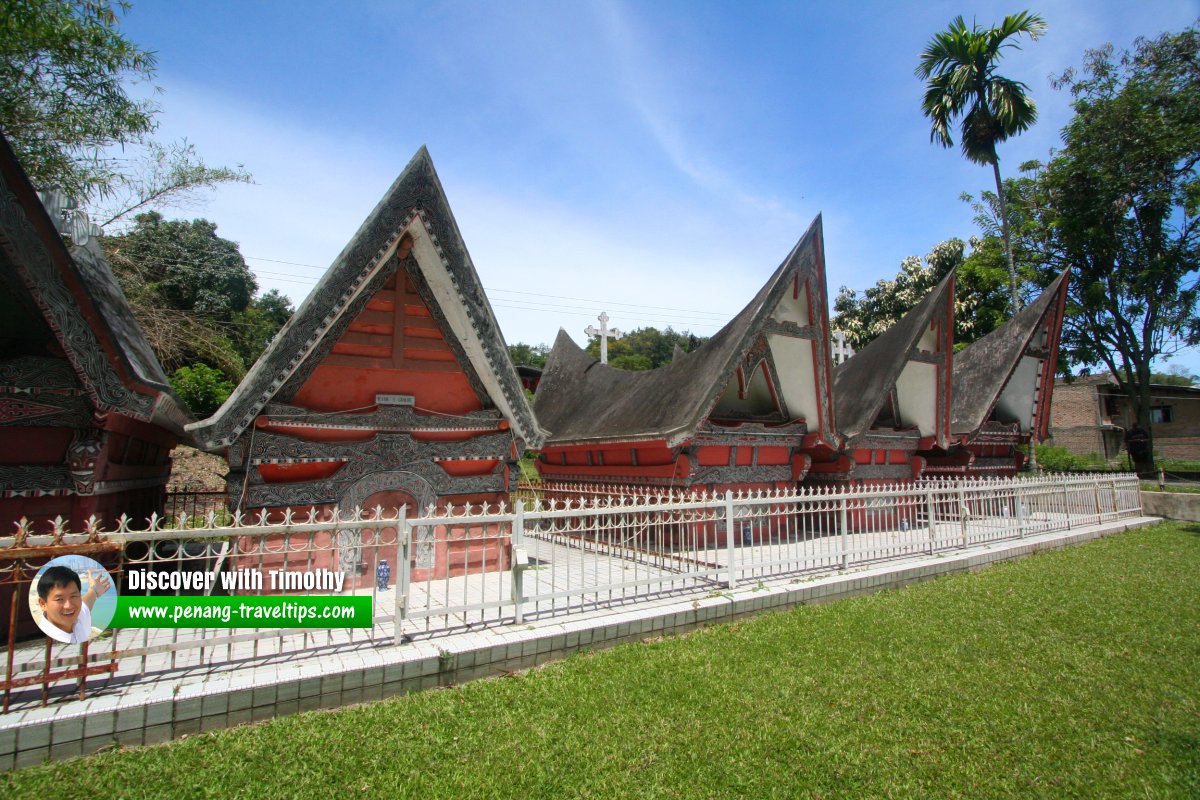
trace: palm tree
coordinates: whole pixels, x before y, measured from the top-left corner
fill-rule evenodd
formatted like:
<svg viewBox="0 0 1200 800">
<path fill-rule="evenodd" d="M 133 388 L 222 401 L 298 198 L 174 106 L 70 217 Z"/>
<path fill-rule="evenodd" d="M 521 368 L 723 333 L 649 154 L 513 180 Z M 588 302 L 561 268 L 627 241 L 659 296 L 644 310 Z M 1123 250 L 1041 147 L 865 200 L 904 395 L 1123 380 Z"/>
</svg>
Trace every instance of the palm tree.
<svg viewBox="0 0 1200 800">
<path fill-rule="evenodd" d="M 947 30 L 934 35 L 921 56 L 915 75 L 927 82 L 922 105 L 923 114 L 931 120 L 931 140 L 945 147 L 952 147 L 951 124 L 961 116 L 961 148 L 967 159 L 978 164 L 992 166 L 999 200 L 1002 232 L 1009 269 L 1012 310 L 1015 315 L 1019 307 L 1017 276 L 1012 251 L 1004 192 L 998 164 L 997 144 L 1029 128 L 1037 119 L 1036 105 L 1026 94 L 1026 84 L 996 74 L 996 66 L 1005 47 L 1019 48 L 1016 38 L 1025 33 L 1034 41 L 1046 30 L 1046 22 L 1039 16 L 1027 11 L 1005 17 L 1000 27 L 981 30 L 973 23 L 969 30 L 961 16 L 954 18 Z"/>
</svg>

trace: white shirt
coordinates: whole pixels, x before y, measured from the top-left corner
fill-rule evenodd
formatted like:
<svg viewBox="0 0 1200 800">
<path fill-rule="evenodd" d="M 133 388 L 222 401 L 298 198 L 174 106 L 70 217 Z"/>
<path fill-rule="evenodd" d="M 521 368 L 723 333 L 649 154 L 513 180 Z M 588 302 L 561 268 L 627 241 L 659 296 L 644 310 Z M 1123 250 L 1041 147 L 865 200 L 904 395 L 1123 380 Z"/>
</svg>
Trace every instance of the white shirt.
<svg viewBox="0 0 1200 800">
<path fill-rule="evenodd" d="M 50 637 L 60 642 L 67 643 L 81 643 L 87 641 L 91 635 L 91 610 L 86 603 L 81 602 L 72 631 L 69 633 L 59 628 L 43 616 L 39 623 L 39 627 Z"/>
</svg>

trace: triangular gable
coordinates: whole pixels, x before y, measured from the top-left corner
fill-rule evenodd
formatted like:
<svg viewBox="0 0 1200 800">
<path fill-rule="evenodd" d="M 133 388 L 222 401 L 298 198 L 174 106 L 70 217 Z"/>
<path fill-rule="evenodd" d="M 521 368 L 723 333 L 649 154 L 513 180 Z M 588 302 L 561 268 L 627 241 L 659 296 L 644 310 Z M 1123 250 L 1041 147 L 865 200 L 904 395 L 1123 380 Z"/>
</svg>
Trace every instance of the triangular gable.
<svg viewBox="0 0 1200 800">
<path fill-rule="evenodd" d="M 972 435 L 978 432 L 995 412 L 999 422 L 1019 424 L 1022 433 L 1029 433 L 1035 423 L 1043 439 L 1048 433 L 1050 388 L 1053 384 L 1066 295 L 1068 272 L 1063 272 L 1036 300 L 998 328 L 955 354 L 951 430 L 956 435 Z"/>
<path fill-rule="evenodd" d="M 621 371 L 598 363 L 561 330 L 547 362 L 535 400 L 535 410 L 541 423 L 552 432 L 548 443 L 561 444 L 603 441 L 662 440 L 672 444 L 689 439 L 738 381 L 738 371 L 742 369 L 743 389 L 760 374 L 763 360 L 771 360 L 769 375 L 779 403 L 791 417 L 805 417 L 810 431 L 831 439 L 834 431 L 830 375 L 827 308 L 821 220 L 819 216 L 747 307 L 706 343 L 691 353 L 676 352 L 671 363 L 650 371 Z"/>
<path fill-rule="evenodd" d="M 230 445 L 251 423 L 269 401 L 290 399 L 303 390 L 305 381 L 339 345 L 347 345 L 355 321 L 390 281 L 405 292 L 404 275 L 411 276 L 425 306 L 437 316 L 440 340 L 452 347 L 456 361 L 471 377 L 476 391 L 506 417 L 515 434 L 532 447 L 540 446 L 545 434 L 536 422 L 510 360 L 502 334 L 466 248 L 426 148 L 422 147 L 229 399 L 212 417 L 189 427 L 203 447 L 213 450 Z"/>
<path fill-rule="evenodd" d="M 493 405 L 482 381 L 456 341 L 422 277 L 418 264 L 411 254 L 387 267 L 381 285 L 355 313 L 345 313 L 346 327 L 336 326 L 326 336 L 325 341 L 276 393 L 275 401 L 321 413 L 373 406 L 379 394 L 412 396 L 416 406 L 434 414 L 467 414 Z"/>
<path fill-rule="evenodd" d="M 950 376 L 952 363 L 954 271 L 892 327 L 834 370 L 834 396 L 839 432 L 851 443 L 869 433 L 873 424 L 885 410 L 885 405 L 895 399 L 896 424 L 905 428 L 918 428 L 922 439 L 930 438 L 943 447 L 949 435 Z"/>
<path fill-rule="evenodd" d="M 94 238 L 68 248 L 6 140 L 0 135 L 0 245 L 7 289 L 25 295 L 40 313 L 72 367 L 83 389 L 100 412 L 113 412 L 159 425 L 180 436 L 189 416 L 175 398 L 167 380 Z"/>
</svg>

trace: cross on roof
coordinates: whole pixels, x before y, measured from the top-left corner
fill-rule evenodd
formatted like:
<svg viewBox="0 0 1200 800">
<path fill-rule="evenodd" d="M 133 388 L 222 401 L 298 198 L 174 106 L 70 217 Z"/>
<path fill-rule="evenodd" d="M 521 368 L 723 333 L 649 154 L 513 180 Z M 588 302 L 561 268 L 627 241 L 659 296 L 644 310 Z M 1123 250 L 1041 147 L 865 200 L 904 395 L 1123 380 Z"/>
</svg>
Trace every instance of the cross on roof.
<svg viewBox="0 0 1200 800">
<path fill-rule="evenodd" d="M 623 334 L 619 329 L 613 328 L 608 328 L 607 324 L 610 318 L 605 311 L 599 315 L 598 320 L 601 324 L 599 330 L 595 326 L 589 325 L 584 332 L 589 336 L 596 336 L 600 337 L 601 350 L 601 356 L 600 360 L 602 364 L 608 364 L 608 338 L 619 339 Z"/>
<path fill-rule="evenodd" d="M 832 343 L 831 354 L 834 366 L 839 365 L 855 354 L 854 350 L 847 339 L 846 333 L 842 331 L 834 331 L 832 337 Z"/>
</svg>

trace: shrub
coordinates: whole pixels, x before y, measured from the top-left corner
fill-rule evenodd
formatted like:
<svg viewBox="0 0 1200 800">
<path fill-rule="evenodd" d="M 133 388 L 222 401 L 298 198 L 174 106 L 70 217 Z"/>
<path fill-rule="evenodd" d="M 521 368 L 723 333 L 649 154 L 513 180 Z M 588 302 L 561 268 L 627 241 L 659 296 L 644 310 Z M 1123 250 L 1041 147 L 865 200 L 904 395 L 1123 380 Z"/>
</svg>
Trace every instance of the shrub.
<svg viewBox="0 0 1200 800">
<path fill-rule="evenodd" d="M 1108 466 L 1098 454 L 1091 454 L 1084 456 L 1074 454 L 1062 447 L 1039 445 L 1037 449 L 1038 464 L 1044 469 L 1051 472 L 1097 470 L 1107 470 Z"/>
<path fill-rule="evenodd" d="M 193 414 L 200 418 L 205 418 L 214 413 L 233 391 L 235 385 L 225 378 L 222 373 L 202 363 L 179 368 L 170 379 L 171 385 L 180 399 L 187 404 Z"/>
</svg>

